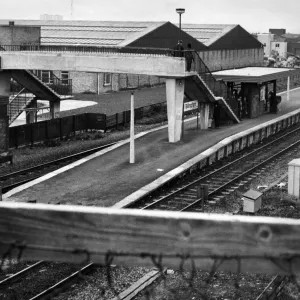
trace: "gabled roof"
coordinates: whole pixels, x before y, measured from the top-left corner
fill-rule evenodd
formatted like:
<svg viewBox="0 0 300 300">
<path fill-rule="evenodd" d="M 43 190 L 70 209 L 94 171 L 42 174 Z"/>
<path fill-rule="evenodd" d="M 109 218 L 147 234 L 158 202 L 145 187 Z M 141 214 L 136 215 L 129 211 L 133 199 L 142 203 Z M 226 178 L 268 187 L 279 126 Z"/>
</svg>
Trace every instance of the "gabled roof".
<svg viewBox="0 0 300 300">
<path fill-rule="evenodd" d="M 14 20 L 15 25 L 22 25 L 41 26 L 41 45 L 74 45 L 81 44 L 79 45 L 109 46 L 117 46 L 122 47 L 126 46 L 134 41 L 158 28 L 168 22 L 142 22 L 98 21 L 68 21 L 46 20 Z M 0 25 L 8 25 L 8 20 L 0 20 Z"/>
<path fill-rule="evenodd" d="M 215 42 L 226 34 L 238 25 L 234 25 L 214 24 L 182 24 L 181 29 L 186 32 L 207 46 L 209 46 Z"/>
</svg>

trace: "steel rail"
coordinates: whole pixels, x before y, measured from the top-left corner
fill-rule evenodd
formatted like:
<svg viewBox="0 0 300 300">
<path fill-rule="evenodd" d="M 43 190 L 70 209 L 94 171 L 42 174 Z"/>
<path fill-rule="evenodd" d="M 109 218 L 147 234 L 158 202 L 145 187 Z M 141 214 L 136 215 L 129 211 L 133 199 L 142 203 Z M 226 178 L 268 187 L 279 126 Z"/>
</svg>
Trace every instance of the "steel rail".
<svg viewBox="0 0 300 300">
<path fill-rule="evenodd" d="M 0 288 L 5 285 L 9 284 L 17 280 L 26 275 L 31 271 L 32 271 L 38 267 L 41 267 L 44 263 L 44 261 L 39 261 L 35 263 L 20 271 L 14 274 L 9 277 L 5 278 L 4 280 L 0 281 Z"/>
<path fill-rule="evenodd" d="M 118 142 L 116 142 L 104 145 L 87 150 L 77 153 L 70 155 L 54 160 L 44 163 L 36 165 L 32 167 L 27 168 L 17 171 L 9 173 L 2 175 L 0 175 L 0 182 L 6 181 L 15 177 L 24 175 L 55 165 L 62 163 L 66 161 L 75 159 L 82 156 L 86 156 L 93 153 L 104 149 L 116 144 Z M 4 193 L 10 190 L 11 189 L 35 179 L 41 176 L 42 175 L 37 175 L 39 176 L 33 176 L 28 179 L 23 180 L 7 185 L 3 185 L 2 188 L 2 193 Z"/>
<path fill-rule="evenodd" d="M 60 281 L 54 285 L 45 290 L 37 295 L 29 299 L 29 300 L 33 300 L 44 299 L 45 296 L 51 295 L 51 297 L 53 297 L 58 294 L 62 292 L 61 289 L 64 286 L 68 284 L 74 280 L 79 278 L 81 274 L 85 274 L 92 270 L 93 266 L 94 268 L 94 263 L 90 263 L 80 269 L 69 276 Z"/>
<path fill-rule="evenodd" d="M 248 175 L 262 166 L 273 160 L 279 156 L 285 153 L 291 149 L 299 145 L 300 145 L 300 141 L 298 141 L 269 157 L 253 167 L 249 169 L 243 173 L 237 176 L 211 192 L 207 195 L 210 197 L 224 189 L 228 186 Z M 184 211 L 199 203 L 202 199 L 203 198 L 199 198 L 192 203 L 180 210 Z"/>
<path fill-rule="evenodd" d="M 267 286 L 263 291 L 255 300 L 262 300 L 269 299 L 269 300 L 273 299 L 277 299 L 277 294 L 281 291 L 282 287 L 281 284 L 285 281 L 287 280 L 287 276 L 277 275 L 276 275 Z M 272 290 L 270 292 L 269 290 L 272 286 Z"/>
<path fill-rule="evenodd" d="M 143 207 L 142 209 L 150 209 L 154 206 L 167 200 L 167 199 L 172 197 L 184 191 L 201 182 L 206 180 L 214 175 L 219 173 L 240 162 L 244 160 L 248 157 L 250 157 L 259 152 L 271 146 L 289 136 L 294 134 L 300 130 L 300 128 L 297 128 L 289 132 L 278 138 L 250 152 L 244 156 L 242 156 L 239 158 L 213 171 L 206 175 L 196 179 L 189 183 L 181 187 L 176 189 L 170 193 Z M 233 181 L 237 181 L 236 177 Z M 224 187 L 227 185 L 225 183 Z M 202 200 L 200 199 L 202 198 L 198 199 L 196 200 Z M 214 192 L 214 193 L 218 190 L 212 192 Z"/>
</svg>

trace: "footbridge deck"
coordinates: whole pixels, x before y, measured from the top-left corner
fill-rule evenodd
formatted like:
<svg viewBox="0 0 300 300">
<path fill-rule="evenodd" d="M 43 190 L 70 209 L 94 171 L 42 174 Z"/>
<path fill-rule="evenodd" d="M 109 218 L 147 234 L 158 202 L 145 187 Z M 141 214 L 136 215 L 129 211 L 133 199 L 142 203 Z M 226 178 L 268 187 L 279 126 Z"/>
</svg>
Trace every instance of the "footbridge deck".
<svg viewBox="0 0 300 300">
<path fill-rule="evenodd" d="M 171 49 L 135 48 L 125 48 L 121 49 L 117 48 L 78 47 L 53 46 L 0 46 L 1 70 L 16 69 L 61 70 L 69 71 L 90 72 L 119 73 L 149 75 L 173 78 L 182 78 L 194 75 L 194 72 L 186 72 L 186 63 L 184 57 L 173 57 Z"/>
<path fill-rule="evenodd" d="M 84 72 L 121 73 L 157 76 L 166 78 L 166 91 L 168 110 L 169 138 L 169 142 L 176 142 L 181 139 L 183 106 L 184 95 L 191 96 L 187 88 L 185 88 L 185 82 L 192 77 L 198 77 L 201 82 L 193 81 L 192 84 L 197 86 L 209 96 L 200 100 L 205 103 L 200 112 L 200 118 L 205 120 L 204 129 L 208 126 L 208 102 L 222 101 L 222 105 L 230 118 L 237 124 L 239 121 L 234 112 L 230 107 L 230 101 L 231 97 L 225 84 L 217 81 L 212 75 L 209 70 L 196 51 L 192 51 L 193 60 L 193 69 L 190 71 L 186 71 L 186 65 L 185 51 L 173 52 L 175 51 L 170 49 L 148 48 L 131 48 L 72 46 L 19 45 L 0 45 L 1 70 L 16 70 L 20 69 L 25 70 L 58 70 Z M 60 109 L 53 107 L 53 115 L 55 115 L 55 109 Z"/>
</svg>

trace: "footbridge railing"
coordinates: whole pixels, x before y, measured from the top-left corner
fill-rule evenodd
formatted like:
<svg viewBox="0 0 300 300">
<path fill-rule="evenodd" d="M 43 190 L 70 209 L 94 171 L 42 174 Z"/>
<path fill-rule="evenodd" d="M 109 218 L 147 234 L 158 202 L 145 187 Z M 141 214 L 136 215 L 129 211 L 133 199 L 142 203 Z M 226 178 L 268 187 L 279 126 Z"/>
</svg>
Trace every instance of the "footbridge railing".
<svg viewBox="0 0 300 300">
<path fill-rule="evenodd" d="M 215 77 L 212 74 L 209 69 L 196 51 L 194 51 L 193 54 L 194 59 L 194 63 L 192 65 L 192 69 L 190 70 L 197 72 L 204 82 L 215 96 L 224 98 L 224 99 L 236 115 L 237 115 L 237 102 L 230 90 L 225 83 L 221 81 L 217 81 Z"/>
<path fill-rule="evenodd" d="M 168 56 L 174 56 L 174 51 L 170 49 L 166 48 L 137 47 L 107 47 L 70 45 L 65 46 L 63 45 L 0 45 L 0 51 L 12 51 L 12 52 L 16 51 L 21 52 L 19 51 L 34 52 L 67 52 L 84 53 L 103 54 L 107 53 L 116 54 L 122 54 L 145 55 Z"/>
</svg>

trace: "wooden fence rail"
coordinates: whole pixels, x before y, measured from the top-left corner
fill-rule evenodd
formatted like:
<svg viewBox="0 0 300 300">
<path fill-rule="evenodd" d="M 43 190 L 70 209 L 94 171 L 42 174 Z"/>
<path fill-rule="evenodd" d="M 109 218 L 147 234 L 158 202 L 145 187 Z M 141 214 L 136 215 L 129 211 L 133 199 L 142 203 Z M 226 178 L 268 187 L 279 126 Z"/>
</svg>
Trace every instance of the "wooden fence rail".
<svg viewBox="0 0 300 300">
<path fill-rule="evenodd" d="M 91 261 L 104 264 L 108 254 L 114 258 L 114 264 L 124 264 L 148 266 L 153 266 L 153 259 L 162 256 L 161 265 L 177 269 L 182 262 L 188 268 L 194 265 L 197 269 L 210 270 L 214 266 L 220 265 L 219 269 L 236 272 L 240 272 L 298 274 L 300 270 L 300 220 L 264 217 L 236 216 L 209 214 L 150 211 L 74 206 L 59 206 L 43 204 L 16 203 L 2 201 L 0 205 L 0 258 L 21 255 L 22 259 L 33 260 L 42 260 L 73 262 Z"/>
</svg>

